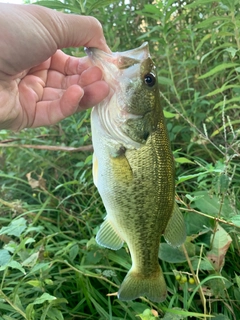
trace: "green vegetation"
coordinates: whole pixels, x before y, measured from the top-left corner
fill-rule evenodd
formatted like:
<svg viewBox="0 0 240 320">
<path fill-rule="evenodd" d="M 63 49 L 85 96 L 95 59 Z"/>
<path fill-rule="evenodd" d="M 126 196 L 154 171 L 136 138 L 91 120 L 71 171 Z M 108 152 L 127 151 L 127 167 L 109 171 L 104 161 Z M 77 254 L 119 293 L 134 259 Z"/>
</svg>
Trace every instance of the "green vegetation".
<svg viewBox="0 0 240 320">
<path fill-rule="evenodd" d="M 49 1 L 45 0 L 38 3 L 62 11 L 94 15 L 102 22 L 107 42 L 113 51 L 122 51 L 139 46 L 144 41 L 149 41 L 153 58 L 157 65 L 161 94 L 176 164 L 177 201 L 184 212 L 188 235 L 185 245 L 176 250 L 163 242 L 159 253 L 169 292 L 167 299 L 164 303 L 154 304 L 144 298 L 135 301 L 123 302 L 108 294 L 114 294 L 130 266 L 131 261 L 126 247 L 116 252 L 98 246 L 94 238 L 105 213 L 101 200 L 92 182 L 91 169 L 91 151 L 61 151 L 62 147 L 80 148 L 91 144 L 89 111 L 73 116 L 50 128 L 40 128 L 33 130 L 25 130 L 17 134 L 1 131 L 0 172 L 0 313 L 0 320 L 23 319 L 31 320 L 90 319 L 94 320 L 141 319 L 205 319 L 212 318 L 217 320 L 240 319 L 240 163 L 239 159 L 240 89 L 240 0 L 185 0 L 140 1 L 80 0 Z M 82 50 L 72 48 L 71 53 L 80 56 L 84 54 Z M 49 145 L 58 147 L 54 150 L 49 150 Z"/>
</svg>

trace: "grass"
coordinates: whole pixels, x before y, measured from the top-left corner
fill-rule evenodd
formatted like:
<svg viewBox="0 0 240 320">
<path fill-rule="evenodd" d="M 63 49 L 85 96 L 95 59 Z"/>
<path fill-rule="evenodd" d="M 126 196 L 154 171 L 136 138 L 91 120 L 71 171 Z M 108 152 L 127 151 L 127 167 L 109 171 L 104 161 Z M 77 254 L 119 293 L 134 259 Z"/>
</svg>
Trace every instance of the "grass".
<svg viewBox="0 0 240 320">
<path fill-rule="evenodd" d="M 108 43 L 115 50 L 124 50 L 141 44 L 145 40 L 149 40 L 154 61 L 158 64 L 160 88 L 170 137 L 176 163 L 176 198 L 184 214 L 188 237 L 184 245 L 176 250 L 163 242 L 159 254 L 168 287 L 168 297 L 164 303 L 155 304 L 143 298 L 128 302 L 120 301 L 114 296 L 131 264 L 127 246 L 116 252 L 99 247 L 94 239 L 106 212 L 92 180 L 91 167 L 92 156 L 89 111 L 70 117 L 54 127 L 23 131 L 17 134 L 1 130 L 0 180 L 0 320 L 23 319 L 33 320 L 54 319 L 92 319 L 96 320 L 135 319 L 149 320 L 156 319 L 197 319 L 236 320 L 240 318 L 240 260 L 239 256 L 240 219 L 239 110 L 240 93 L 239 78 L 239 1 L 189 1 L 188 5 L 172 6 L 173 1 L 158 1 L 154 4 L 147 4 L 140 1 L 132 1 L 133 10 L 126 4 L 114 2 L 104 10 L 109 1 L 85 2 L 86 13 L 95 15 L 102 22 Z M 84 4 L 65 2 L 73 12 L 83 12 Z M 43 4 L 54 7 L 54 1 L 49 2 Z M 79 55 L 78 50 L 70 52 Z"/>
</svg>

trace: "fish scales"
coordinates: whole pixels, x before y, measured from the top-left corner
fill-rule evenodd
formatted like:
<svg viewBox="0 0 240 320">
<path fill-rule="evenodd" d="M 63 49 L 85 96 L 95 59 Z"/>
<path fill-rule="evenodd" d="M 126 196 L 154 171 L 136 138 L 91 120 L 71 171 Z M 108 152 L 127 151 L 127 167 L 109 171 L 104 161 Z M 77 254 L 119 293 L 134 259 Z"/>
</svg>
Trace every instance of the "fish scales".
<svg viewBox="0 0 240 320">
<path fill-rule="evenodd" d="M 99 244 L 114 250 L 120 249 L 125 241 L 128 246 L 132 261 L 132 266 L 119 289 L 118 294 L 119 299 L 126 300 L 136 299 L 140 296 L 145 296 L 154 301 L 159 302 L 165 299 L 167 292 L 167 288 L 159 262 L 158 255 L 161 236 L 164 234 L 166 241 L 175 246 L 181 245 L 185 238 L 185 230 L 183 218 L 174 200 L 175 189 L 174 182 L 174 163 L 160 101 L 155 67 L 149 55 L 148 46 L 145 42 L 140 48 L 121 53 L 107 54 L 97 49 L 90 48 L 86 50 L 93 63 L 102 68 L 105 81 L 109 83 L 111 90 L 109 96 L 99 105 L 93 108 L 91 120 L 94 151 L 93 164 L 93 172 L 94 182 L 102 198 L 107 214 L 105 220 L 101 226 L 96 238 Z"/>
</svg>

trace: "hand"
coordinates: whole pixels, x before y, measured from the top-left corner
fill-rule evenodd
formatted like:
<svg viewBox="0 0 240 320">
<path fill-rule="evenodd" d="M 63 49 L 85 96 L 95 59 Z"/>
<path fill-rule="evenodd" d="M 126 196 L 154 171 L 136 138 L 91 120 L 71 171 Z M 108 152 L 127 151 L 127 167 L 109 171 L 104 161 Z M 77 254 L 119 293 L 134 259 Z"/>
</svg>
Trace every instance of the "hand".
<svg viewBox="0 0 240 320">
<path fill-rule="evenodd" d="M 20 130 L 24 128 L 51 125 L 76 112 L 93 106 L 98 103 L 108 95 L 109 87 L 102 79 L 102 72 L 98 67 L 91 67 L 91 63 L 87 57 L 81 58 L 72 57 L 65 54 L 59 49 L 67 47 L 76 47 L 80 46 L 97 47 L 109 53 L 110 51 L 105 41 L 100 23 L 95 18 L 61 13 L 53 10 L 33 5 L 22 5 L 0 4 L 0 111 L 0 129 Z"/>
</svg>

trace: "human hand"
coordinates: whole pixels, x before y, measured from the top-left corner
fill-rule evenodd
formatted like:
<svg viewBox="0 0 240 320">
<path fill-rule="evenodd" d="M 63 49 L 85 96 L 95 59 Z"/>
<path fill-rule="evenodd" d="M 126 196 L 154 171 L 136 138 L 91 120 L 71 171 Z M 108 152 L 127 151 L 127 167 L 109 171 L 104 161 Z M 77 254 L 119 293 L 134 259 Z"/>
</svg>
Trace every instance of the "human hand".
<svg viewBox="0 0 240 320">
<path fill-rule="evenodd" d="M 65 54 L 59 49 L 67 47 L 76 47 L 80 46 L 97 47 L 105 51 L 110 51 L 105 41 L 100 23 L 95 18 L 61 13 L 53 10 L 33 5 L 22 5 L 0 4 L 0 85 L 0 129 L 20 130 L 24 128 L 51 125 L 76 112 L 93 106 L 98 103 L 108 95 L 109 87 L 102 79 L 102 71 L 96 67 L 91 67 L 91 63 L 87 57 L 81 58 L 72 57 Z"/>
</svg>

